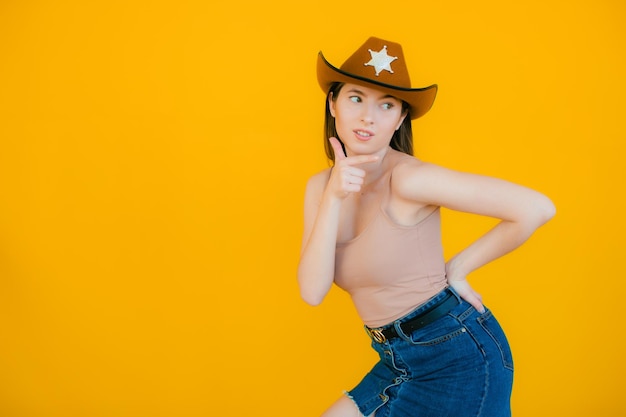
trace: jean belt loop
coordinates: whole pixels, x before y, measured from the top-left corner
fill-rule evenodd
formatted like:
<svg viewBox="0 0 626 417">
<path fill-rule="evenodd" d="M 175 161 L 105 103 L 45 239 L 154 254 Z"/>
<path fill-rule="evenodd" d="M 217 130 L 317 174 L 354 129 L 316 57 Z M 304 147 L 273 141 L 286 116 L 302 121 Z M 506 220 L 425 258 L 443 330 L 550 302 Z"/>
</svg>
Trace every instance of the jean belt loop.
<svg viewBox="0 0 626 417">
<path fill-rule="evenodd" d="M 406 334 L 403 330 L 401 326 L 401 322 L 400 320 L 396 320 L 394 323 L 394 327 L 399 337 L 400 337 L 405 340 L 409 341 L 410 339 L 409 335 Z"/>
<path fill-rule="evenodd" d="M 447 290 L 456 297 L 460 304 L 462 301 L 462 299 L 456 291 L 450 286 L 446 288 L 448 289 Z"/>
</svg>

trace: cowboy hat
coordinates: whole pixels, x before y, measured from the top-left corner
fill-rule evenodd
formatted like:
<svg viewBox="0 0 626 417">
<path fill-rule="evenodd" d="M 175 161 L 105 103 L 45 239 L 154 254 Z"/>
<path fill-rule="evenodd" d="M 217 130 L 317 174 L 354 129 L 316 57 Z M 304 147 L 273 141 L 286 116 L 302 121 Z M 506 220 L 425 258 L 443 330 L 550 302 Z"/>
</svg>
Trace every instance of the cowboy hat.
<svg viewBox="0 0 626 417">
<path fill-rule="evenodd" d="M 432 107 L 437 91 L 437 84 L 422 88 L 412 88 L 401 45 L 393 42 L 374 37 L 370 37 L 361 47 L 346 60 L 340 68 L 336 68 L 325 59 L 321 51 L 318 55 L 317 66 L 317 74 L 318 82 L 324 92 L 328 93 L 330 86 L 335 82 L 362 84 L 385 92 L 409 104 L 411 119 L 415 119 L 425 114 Z"/>
</svg>

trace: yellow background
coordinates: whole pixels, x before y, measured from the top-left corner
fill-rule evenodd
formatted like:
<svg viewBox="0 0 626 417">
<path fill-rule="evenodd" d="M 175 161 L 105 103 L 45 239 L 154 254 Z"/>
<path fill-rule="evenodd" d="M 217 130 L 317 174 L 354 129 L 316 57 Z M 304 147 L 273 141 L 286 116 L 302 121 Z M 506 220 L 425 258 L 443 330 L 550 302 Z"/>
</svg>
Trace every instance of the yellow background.
<svg viewBox="0 0 626 417">
<path fill-rule="evenodd" d="M 623 394 L 624 362 L 624 197 L 626 4 L 621 0 L 437 2 L 329 1 L 299 4 L 289 1 L 5 1 L 0 2 L 0 415 L 4 417 L 316 416 L 366 372 L 375 360 L 347 295 L 335 288 L 321 307 L 311 308 L 299 299 L 295 278 L 300 243 L 302 194 L 307 177 L 326 166 L 321 138 L 324 97 L 315 80 L 315 59 L 319 49 L 337 66 L 371 34 L 403 43 L 415 87 L 438 83 L 440 91 L 433 110 L 413 125 L 419 157 L 456 169 L 497 176 L 534 187 L 554 199 L 559 214 L 518 251 L 476 272 L 471 279 L 508 332 L 517 365 L 512 409 L 515 416 L 626 416 Z M 493 221 L 444 211 L 444 238 L 448 257 L 483 232 Z"/>
</svg>

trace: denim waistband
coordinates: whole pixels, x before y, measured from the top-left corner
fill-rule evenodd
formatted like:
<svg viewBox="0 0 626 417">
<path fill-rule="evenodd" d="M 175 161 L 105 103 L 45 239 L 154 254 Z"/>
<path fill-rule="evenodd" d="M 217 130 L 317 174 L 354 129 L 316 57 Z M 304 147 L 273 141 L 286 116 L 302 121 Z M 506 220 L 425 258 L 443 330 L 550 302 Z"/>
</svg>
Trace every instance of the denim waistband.
<svg viewBox="0 0 626 417">
<path fill-rule="evenodd" d="M 399 336 L 399 332 L 412 332 L 426 326 L 442 317 L 451 311 L 451 309 L 460 303 L 460 298 L 452 289 L 448 287 L 435 295 L 411 312 L 389 324 L 376 328 L 372 328 L 365 326 L 365 330 L 374 341 L 381 343 L 385 341 Z"/>
</svg>

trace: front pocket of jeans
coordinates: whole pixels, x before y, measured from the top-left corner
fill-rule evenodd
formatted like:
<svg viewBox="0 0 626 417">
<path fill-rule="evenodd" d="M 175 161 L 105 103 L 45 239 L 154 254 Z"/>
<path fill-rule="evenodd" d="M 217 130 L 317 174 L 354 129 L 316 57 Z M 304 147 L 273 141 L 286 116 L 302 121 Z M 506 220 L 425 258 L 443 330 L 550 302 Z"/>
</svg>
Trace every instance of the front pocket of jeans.
<svg viewBox="0 0 626 417">
<path fill-rule="evenodd" d="M 450 317 L 444 317 L 426 327 L 413 333 L 409 337 L 412 344 L 422 346 L 430 346 L 440 344 L 456 338 L 466 332 L 466 329 L 460 326 L 457 321 Z"/>
<path fill-rule="evenodd" d="M 411 340 L 414 345 L 425 346 L 430 346 L 440 344 L 448 341 L 453 339 L 462 334 L 466 331 L 463 327 L 457 330 L 436 338 L 424 341 L 425 340 L 414 340 L 412 337 Z"/>
<path fill-rule="evenodd" d="M 503 330 L 496 319 L 488 309 L 487 311 L 477 319 L 481 326 L 497 346 L 502 358 L 502 360 L 504 367 L 513 371 L 514 368 L 511 350 Z"/>
</svg>

